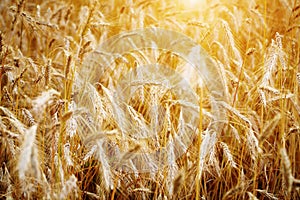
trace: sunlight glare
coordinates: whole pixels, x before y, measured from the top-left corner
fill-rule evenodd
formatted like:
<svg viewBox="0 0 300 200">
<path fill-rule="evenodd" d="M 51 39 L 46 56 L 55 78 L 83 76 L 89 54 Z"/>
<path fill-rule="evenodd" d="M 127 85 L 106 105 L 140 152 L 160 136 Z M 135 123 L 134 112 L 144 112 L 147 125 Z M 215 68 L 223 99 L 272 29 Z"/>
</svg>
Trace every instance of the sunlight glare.
<svg viewBox="0 0 300 200">
<path fill-rule="evenodd" d="M 200 8 L 206 4 L 206 0 L 181 0 L 185 7 L 191 9 L 195 9 Z"/>
</svg>

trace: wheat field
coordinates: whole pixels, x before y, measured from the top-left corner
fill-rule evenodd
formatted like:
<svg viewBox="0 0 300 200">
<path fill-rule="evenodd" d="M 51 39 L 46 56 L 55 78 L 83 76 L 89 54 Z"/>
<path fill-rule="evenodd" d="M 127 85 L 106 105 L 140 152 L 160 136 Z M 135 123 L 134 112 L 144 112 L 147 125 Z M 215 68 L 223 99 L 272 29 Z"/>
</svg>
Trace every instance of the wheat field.
<svg viewBox="0 0 300 200">
<path fill-rule="evenodd" d="M 202 0 L 197 1 L 187 0 L 76 0 L 0 0 L 0 75 L 1 79 L 0 108 L 0 199 L 200 199 L 205 200 L 226 199 L 300 199 L 300 14 L 300 0 Z"/>
</svg>

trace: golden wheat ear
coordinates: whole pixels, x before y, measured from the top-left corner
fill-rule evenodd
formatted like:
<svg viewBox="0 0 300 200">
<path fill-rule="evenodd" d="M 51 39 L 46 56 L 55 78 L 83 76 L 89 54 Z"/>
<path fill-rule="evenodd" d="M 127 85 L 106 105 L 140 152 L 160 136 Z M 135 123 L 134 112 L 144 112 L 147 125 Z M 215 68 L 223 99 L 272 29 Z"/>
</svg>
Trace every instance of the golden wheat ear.
<svg viewBox="0 0 300 200">
<path fill-rule="evenodd" d="M 281 156 L 282 160 L 283 172 L 282 170 L 283 176 L 283 181 L 285 185 L 285 187 L 288 193 L 290 193 L 291 192 L 294 180 L 294 178 L 292 174 L 291 165 L 290 160 L 288 156 L 285 148 L 281 148 L 280 151 Z"/>
</svg>

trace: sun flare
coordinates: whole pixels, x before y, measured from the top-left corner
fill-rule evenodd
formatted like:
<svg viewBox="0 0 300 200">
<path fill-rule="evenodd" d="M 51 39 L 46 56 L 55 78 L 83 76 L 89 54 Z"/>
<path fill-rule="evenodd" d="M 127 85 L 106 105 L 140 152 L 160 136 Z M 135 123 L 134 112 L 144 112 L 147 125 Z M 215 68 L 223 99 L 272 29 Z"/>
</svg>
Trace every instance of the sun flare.
<svg viewBox="0 0 300 200">
<path fill-rule="evenodd" d="M 202 9 L 206 4 L 207 6 L 207 0 L 180 0 L 185 8 L 190 9 Z"/>
</svg>

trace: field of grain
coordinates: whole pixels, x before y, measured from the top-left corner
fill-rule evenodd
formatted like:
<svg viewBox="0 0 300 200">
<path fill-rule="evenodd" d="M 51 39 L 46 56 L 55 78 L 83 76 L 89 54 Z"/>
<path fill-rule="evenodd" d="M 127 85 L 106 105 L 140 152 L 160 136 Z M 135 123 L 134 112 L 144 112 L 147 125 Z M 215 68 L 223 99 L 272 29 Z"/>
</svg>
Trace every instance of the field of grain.
<svg viewBox="0 0 300 200">
<path fill-rule="evenodd" d="M 0 150 L 0 199 L 200 199 L 204 200 L 223 199 L 300 199 L 300 14 L 300 0 L 161 0 L 57 0 L 1 0 L 0 5 Z"/>
</svg>

